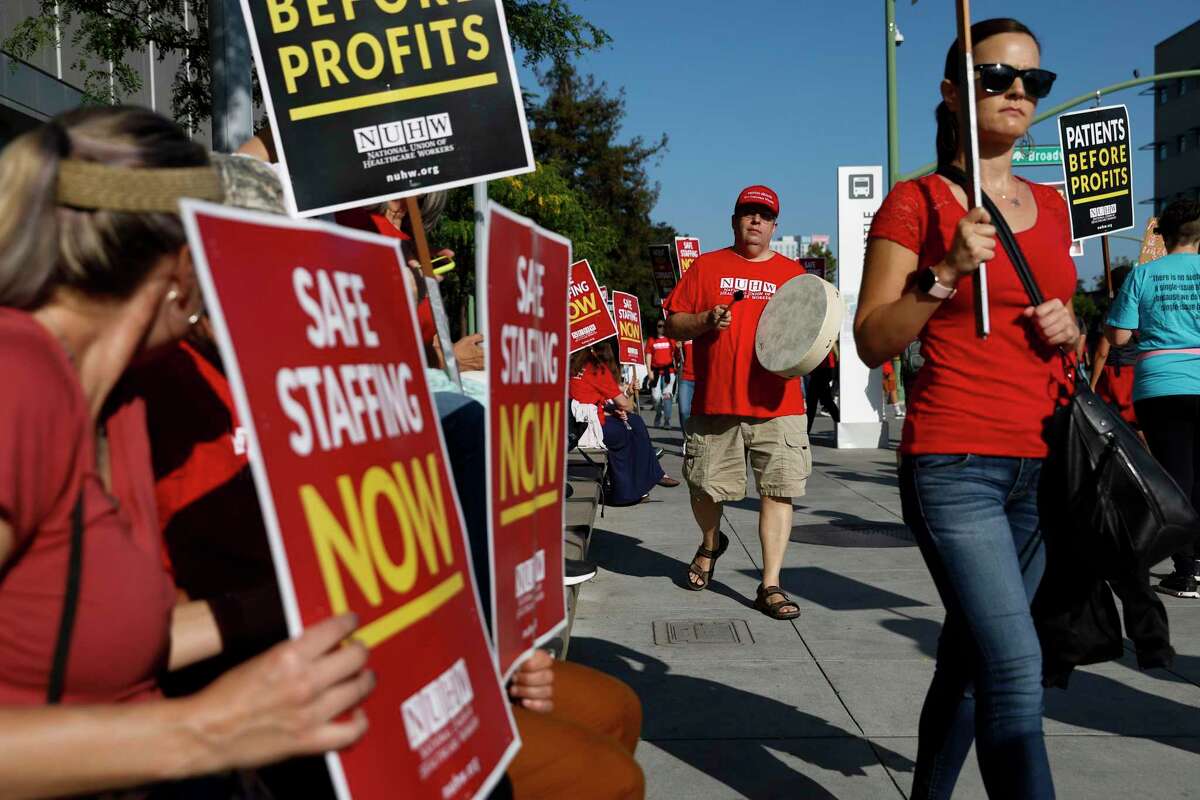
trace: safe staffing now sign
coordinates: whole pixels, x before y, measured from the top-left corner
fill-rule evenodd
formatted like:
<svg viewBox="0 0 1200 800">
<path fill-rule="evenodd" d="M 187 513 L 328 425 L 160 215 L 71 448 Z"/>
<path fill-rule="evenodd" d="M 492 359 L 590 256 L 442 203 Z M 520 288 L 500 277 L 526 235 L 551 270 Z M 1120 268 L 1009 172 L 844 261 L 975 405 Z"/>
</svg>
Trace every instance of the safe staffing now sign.
<svg viewBox="0 0 1200 800">
<path fill-rule="evenodd" d="M 566 418 L 568 367 L 568 288 L 572 249 L 569 241 L 493 203 L 488 206 L 486 248 L 478 283 L 481 293 L 482 328 L 488 348 L 487 366 L 489 406 L 487 412 L 489 535 L 491 547 L 491 603 L 498 667 L 506 679 L 532 649 L 553 636 L 566 622 L 563 550 Z"/>
<path fill-rule="evenodd" d="M 501 0 L 241 0 L 280 159 L 286 170 L 285 195 L 291 213 L 312 216 L 372 202 L 530 171 L 534 163 Z"/>
<path fill-rule="evenodd" d="M 570 327 L 570 354 L 574 353 L 616 335 L 616 328 L 593 272 L 587 260 L 581 260 L 571 265 L 568 295 L 568 311 Z"/>
<path fill-rule="evenodd" d="M 337 612 L 355 611 L 362 625 L 353 635 L 371 648 L 370 664 L 379 682 L 364 706 L 371 729 L 357 745 L 327 758 L 339 800 L 382 800 L 399 796 L 443 800 L 482 797 L 493 787 L 520 744 L 487 640 L 457 498 L 436 413 L 425 379 L 413 301 L 404 283 L 397 240 L 328 225 L 296 221 L 187 201 L 182 215 L 239 414 L 249 433 L 249 453 L 291 634 Z M 254 269 L 247 269 L 246 253 L 255 253 Z"/>
<path fill-rule="evenodd" d="M 1135 226 L 1132 192 L 1131 134 L 1127 109 L 1123 104 L 1066 114 L 1058 117 L 1065 186 L 1069 208 L 1072 238 L 1077 241 L 1118 232 Z"/>
<path fill-rule="evenodd" d="M 638 297 L 625 292 L 613 291 L 614 312 L 617 320 L 618 340 L 618 360 L 620 364 L 645 365 L 640 309 Z"/>
<path fill-rule="evenodd" d="M 690 237 L 675 237 L 674 242 L 675 251 L 679 267 L 680 276 L 686 273 L 696 259 L 701 255 L 700 242 L 698 238 Z"/>
</svg>

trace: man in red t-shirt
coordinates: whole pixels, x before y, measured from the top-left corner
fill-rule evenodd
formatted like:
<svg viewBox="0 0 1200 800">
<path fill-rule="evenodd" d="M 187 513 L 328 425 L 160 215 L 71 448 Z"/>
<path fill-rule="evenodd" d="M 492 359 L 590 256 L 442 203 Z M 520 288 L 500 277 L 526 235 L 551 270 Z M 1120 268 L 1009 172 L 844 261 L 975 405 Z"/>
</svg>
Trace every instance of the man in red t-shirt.
<svg viewBox="0 0 1200 800">
<path fill-rule="evenodd" d="M 776 192 L 758 184 L 744 189 L 736 200 L 732 221 L 734 246 L 704 254 L 696 260 L 667 300 L 666 335 L 679 340 L 693 339 L 695 394 L 685 433 L 684 475 L 691 489 L 692 507 L 704 539 L 688 571 L 689 588 L 699 591 L 708 586 L 714 564 L 729 542 L 719 528 L 723 502 L 740 500 L 746 495 L 746 455 L 753 469 L 760 498 L 759 532 L 763 553 L 763 577 L 754 606 L 776 620 L 799 617 L 799 608 L 780 588 L 780 571 L 792 524 L 792 499 L 803 494 L 812 463 L 805 423 L 804 398 L 800 378 L 784 379 L 762 368 L 755 355 L 755 334 L 762 311 L 779 286 L 805 271 L 797 262 L 769 250 L 780 206 Z"/>
<path fill-rule="evenodd" d="M 674 393 L 676 343 L 664 335 L 664 321 L 658 320 L 656 327 L 656 334 L 647 339 L 644 346 L 650 378 L 655 411 L 654 426 L 671 428 L 671 410 Z"/>
</svg>

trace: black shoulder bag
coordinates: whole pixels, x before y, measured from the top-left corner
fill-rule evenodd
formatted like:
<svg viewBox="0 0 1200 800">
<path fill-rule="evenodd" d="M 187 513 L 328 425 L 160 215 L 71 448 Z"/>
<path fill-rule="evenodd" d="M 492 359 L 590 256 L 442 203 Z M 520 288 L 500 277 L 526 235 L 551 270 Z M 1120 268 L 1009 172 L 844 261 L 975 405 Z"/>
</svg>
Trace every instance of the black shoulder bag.
<svg viewBox="0 0 1200 800">
<path fill-rule="evenodd" d="M 1200 517 L 1176 482 L 1155 459 L 1120 415 L 1092 391 L 1083 371 L 1072 366 L 1060 348 L 1060 354 L 1075 387 L 1069 402 L 1055 410 L 1047 431 L 1049 454 L 1043 465 L 1039 493 L 1039 512 L 1044 532 L 1076 552 L 1086 552 L 1101 569 L 1115 565 L 1135 565 L 1145 569 L 1183 548 L 1200 526 Z M 1033 306 L 1045 300 L 1012 231 L 990 198 L 984 193 L 983 204 Z M 966 178 L 958 169 L 942 167 L 938 173 L 962 186 Z"/>
</svg>

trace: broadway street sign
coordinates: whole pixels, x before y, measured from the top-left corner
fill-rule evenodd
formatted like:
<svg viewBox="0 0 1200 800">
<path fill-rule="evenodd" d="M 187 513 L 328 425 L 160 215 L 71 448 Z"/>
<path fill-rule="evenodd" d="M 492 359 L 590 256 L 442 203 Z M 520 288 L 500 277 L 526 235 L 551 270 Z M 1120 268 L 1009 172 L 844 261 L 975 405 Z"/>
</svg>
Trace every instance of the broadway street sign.
<svg viewBox="0 0 1200 800">
<path fill-rule="evenodd" d="M 1019 146 L 1014 149 L 1012 157 L 1013 166 L 1059 166 L 1062 162 L 1062 151 L 1059 145 L 1039 145 L 1037 146 Z"/>
</svg>

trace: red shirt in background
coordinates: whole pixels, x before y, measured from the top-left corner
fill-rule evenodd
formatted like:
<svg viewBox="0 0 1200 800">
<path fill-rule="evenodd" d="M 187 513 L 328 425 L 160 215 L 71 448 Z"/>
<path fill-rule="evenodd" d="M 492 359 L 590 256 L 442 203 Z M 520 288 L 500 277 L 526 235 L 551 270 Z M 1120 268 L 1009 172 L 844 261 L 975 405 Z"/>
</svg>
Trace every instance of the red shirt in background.
<svg viewBox="0 0 1200 800">
<path fill-rule="evenodd" d="M 668 338 L 655 336 L 645 340 L 645 350 L 650 355 L 650 368 L 674 367 L 674 341 Z"/>
<path fill-rule="evenodd" d="M 729 329 L 709 331 L 693 340 L 695 393 L 692 409 L 694 415 L 728 415 L 763 418 L 803 414 L 805 410 L 801 378 L 784 379 L 764 369 L 755 356 L 755 335 L 760 315 L 778 287 L 793 277 L 805 273 L 800 264 L 777 253 L 765 261 L 751 261 L 726 248 L 701 255 L 684 275 L 663 306 L 671 313 L 704 313 L 719 304 L 729 304 L 736 290 L 744 291 L 744 298 L 732 307 L 732 321 Z"/>
<path fill-rule="evenodd" d="M 918 372 L 908 405 L 900 451 L 910 454 L 935 453 L 1041 458 L 1048 454 L 1042 428 L 1056 406 L 1067 380 L 1057 350 L 1038 344 L 1029 322 L 1021 316 L 1029 300 L 1005 251 L 1000 246 L 988 267 L 991 333 L 987 340 L 976 337 L 973 303 L 973 275 L 960 280 L 957 294 L 940 305 L 919 335 L 924 364 Z M 919 255 L 919 270 L 944 260 L 954 235 L 956 225 L 966 212 L 942 177 L 929 176 L 896 184 L 873 220 L 869 238 L 891 240 Z M 1039 212 L 1033 227 L 1015 236 L 1046 299 L 1056 298 L 1069 305 L 1076 285 L 1076 270 L 1069 254 L 1070 232 L 1066 205 L 1055 189 L 1029 182 Z"/>
<path fill-rule="evenodd" d="M 572 377 L 569 384 L 569 396 L 578 403 L 596 405 L 598 409 L 598 421 L 602 427 L 605 421 L 604 407 L 606 403 L 621 394 L 621 390 L 610 370 L 602 365 L 592 363 L 585 365 L 580 374 Z"/>
<path fill-rule="evenodd" d="M 683 351 L 683 367 L 681 373 L 681 380 L 696 381 L 693 358 L 693 340 L 687 340 L 682 343 Z"/>
<path fill-rule="evenodd" d="M 82 489 L 84 500 L 83 565 L 79 599 L 64 690 L 64 703 L 99 703 L 138 700 L 158 696 L 156 673 L 166 665 L 175 590 L 161 562 L 161 544 L 143 405 L 138 401 L 110 397 L 111 411 L 102 423 L 108 442 L 111 490 L 106 490 L 96 466 L 95 430 L 77 375 L 61 345 L 30 315 L 0 308 L 0 360 L 7 384 L 0 396 L 0 515 L 11 524 L 16 542 L 8 561 L 0 570 L 0 704 L 44 705 L 62 607 L 70 545 L 72 511 Z"/>
<path fill-rule="evenodd" d="M 336 212 L 334 217 L 337 224 L 356 229 L 379 234 L 404 241 L 410 241 L 412 237 L 397 228 L 381 214 L 370 212 L 360 208 Z M 420 333 L 424 345 L 431 345 L 436 335 L 436 327 L 429 298 L 425 297 L 417 305 L 417 316 Z"/>
</svg>

